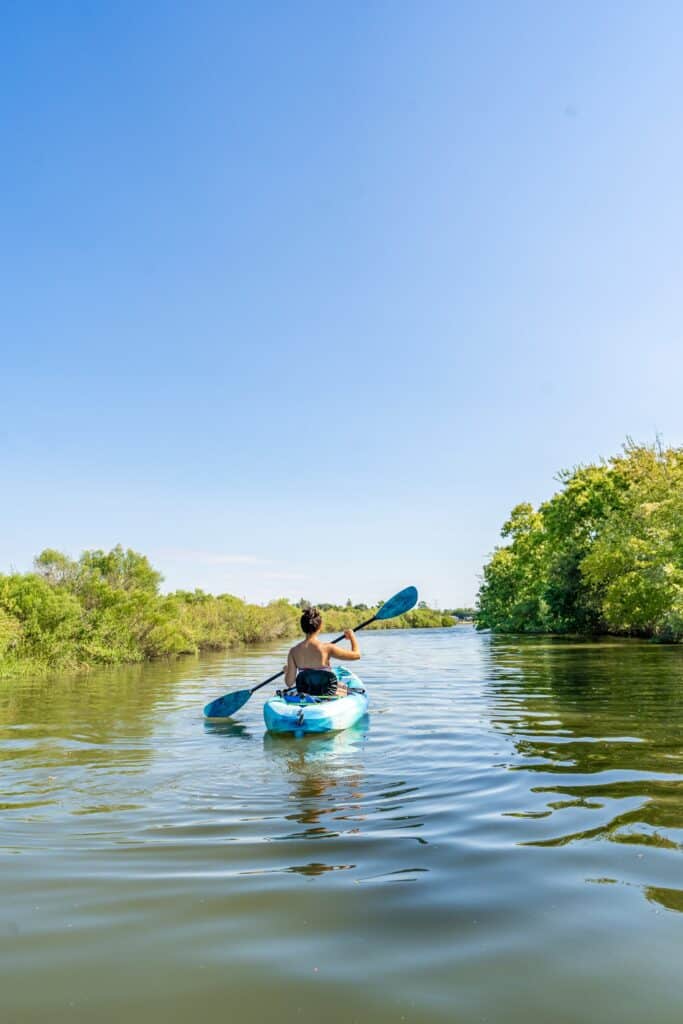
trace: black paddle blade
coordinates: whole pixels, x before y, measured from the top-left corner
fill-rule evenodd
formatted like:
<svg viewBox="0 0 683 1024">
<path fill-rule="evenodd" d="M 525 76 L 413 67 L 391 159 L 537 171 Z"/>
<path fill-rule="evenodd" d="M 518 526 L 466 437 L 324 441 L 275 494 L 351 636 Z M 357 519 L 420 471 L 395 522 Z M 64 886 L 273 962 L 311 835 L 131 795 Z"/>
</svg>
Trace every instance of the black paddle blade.
<svg viewBox="0 0 683 1024">
<path fill-rule="evenodd" d="M 417 602 L 418 596 L 417 590 L 414 586 L 410 586 L 401 591 L 384 603 L 375 616 L 376 620 L 382 620 L 392 618 L 403 614 L 413 608 Z"/>
<path fill-rule="evenodd" d="M 244 705 L 250 698 L 252 691 L 248 689 L 229 693 L 210 702 L 204 708 L 204 716 L 208 718 L 225 718 L 230 717 Z"/>
</svg>

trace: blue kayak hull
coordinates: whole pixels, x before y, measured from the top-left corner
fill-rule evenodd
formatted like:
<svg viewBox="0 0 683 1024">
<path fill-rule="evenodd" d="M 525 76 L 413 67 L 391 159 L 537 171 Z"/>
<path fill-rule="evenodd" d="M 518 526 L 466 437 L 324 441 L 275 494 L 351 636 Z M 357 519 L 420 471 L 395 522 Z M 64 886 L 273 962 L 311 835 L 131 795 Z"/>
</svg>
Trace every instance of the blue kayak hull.
<svg viewBox="0 0 683 1024">
<path fill-rule="evenodd" d="M 313 703 L 307 701 L 305 697 L 294 700 L 288 700 L 275 696 L 264 703 L 264 718 L 267 729 L 273 733 L 290 733 L 301 735 L 344 730 L 355 724 L 367 713 L 369 701 L 367 695 L 363 690 L 361 680 L 347 669 L 342 666 L 335 666 L 334 670 L 339 680 L 345 682 L 350 692 L 346 696 Z"/>
</svg>

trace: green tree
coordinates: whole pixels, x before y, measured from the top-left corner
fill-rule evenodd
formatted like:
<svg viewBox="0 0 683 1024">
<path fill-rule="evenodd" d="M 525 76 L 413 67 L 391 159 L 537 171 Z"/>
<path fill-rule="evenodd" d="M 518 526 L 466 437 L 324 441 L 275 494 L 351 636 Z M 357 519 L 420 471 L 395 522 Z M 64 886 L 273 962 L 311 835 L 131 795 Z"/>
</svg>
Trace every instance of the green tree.
<svg viewBox="0 0 683 1024">
<path fill-rule="evenodd" d="M 488 564 L 484 568 L 482 585 L 479 594 L 478 624 L 480 628 L 495 628 L 510 632 L 539 632 L 548 628 L 548 607 L 544 596 L 546 575 L 547 555 L 546 539 L 542 516 L 529 504 L 520 504 L 513 509 L 502 530 L 502 537 L 511 539 L 510 545 L 497 548 Z"/>
<path fill-rule="evenodd" d="M 36 573 L 40 575 L 52 586 L 72 586 L 78 574 L 78 563 L 73 560 L 63 553 L 56 550 L 47 548 L 33 560 Z"/>
<path fill-rule="evenodd" d="M 599 464 L 560 473 L 561 490 L 536 511 L 529 505 L 517 506 L 502 531 L 509 544 L 496 550 L 484 569 L 476 625 L 503 631 L 604 632 L 635 634 L 670 640 L 683 638 L 683 449 L 636 445 L 629 441 L 621 454 Z"/>
<path fill-rule="evenodd" d="M 27 573 L 0 577 L 0 607 L 6 620 L 10 618 L 16 620 L 18 627 L 5 624 L 5 631 L 9 636 L 9 645 L 15 645 L 18 656 L 51 657 L 58 659 L 70 651 L 77 651 L 83 622 L 81 608 L 76 598 L 67 591 L 52 586 L 39 575 Z"/>
</svg>

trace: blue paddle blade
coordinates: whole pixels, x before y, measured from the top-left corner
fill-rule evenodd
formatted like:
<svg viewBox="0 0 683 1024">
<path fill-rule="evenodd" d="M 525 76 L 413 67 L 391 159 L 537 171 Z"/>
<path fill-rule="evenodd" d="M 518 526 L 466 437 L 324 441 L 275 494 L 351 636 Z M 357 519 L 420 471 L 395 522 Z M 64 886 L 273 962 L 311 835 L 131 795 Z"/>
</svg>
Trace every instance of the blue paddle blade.
<svg viewBox="0 0 683 1024">
<path fill-rule="evenodd" d="M 417 602 L 418 598 L 418 594 L 417 590 L 414 586 L 410 586 L 395 595 L 382 605 L 376 615 L 376 619 L 381 620 L 392 618 L 403 614 L 413 608 Z"/>
<path fill-rule="evenodd" d="M 248 689 L 245 690 L 232 692 L 216 699 L 207 704 L 204 708 L 204 716 L 208 718 L 225 718 L 230 717 L 244 705 L 250 698 L 252 691 Z"/>
</svg>

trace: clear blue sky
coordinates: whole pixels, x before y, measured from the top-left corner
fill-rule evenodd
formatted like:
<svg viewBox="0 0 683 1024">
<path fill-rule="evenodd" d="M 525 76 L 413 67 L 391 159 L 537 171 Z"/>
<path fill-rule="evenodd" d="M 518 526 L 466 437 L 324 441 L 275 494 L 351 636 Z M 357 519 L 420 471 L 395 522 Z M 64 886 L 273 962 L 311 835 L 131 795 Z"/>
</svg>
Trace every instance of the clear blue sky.
<svg viewBox="0 0 683 1024">
<path fill-rule="evenodd" d="M 683 443 L 683 123 L 683 7 L 677 3 L 377 3 L 67 2 L 5 4 L 0 67 L 0 454 L 0 570 L 29 568 L 33 555 L 48 545 L 71 552 L 121 543 L 149 554 L 171 587 L 197 585 L 262 600 L 275 596 L 370 600 L 410 583 L 443 606 L 473 600 L 479 570 L 511 505 L 551 494 L 557 469 L 615 452 L 626 437 Z"/>
</svg>

